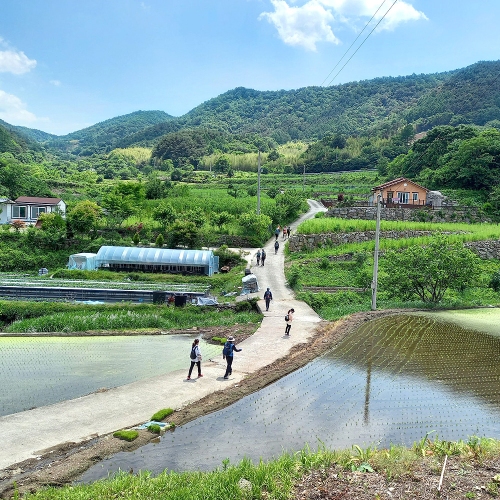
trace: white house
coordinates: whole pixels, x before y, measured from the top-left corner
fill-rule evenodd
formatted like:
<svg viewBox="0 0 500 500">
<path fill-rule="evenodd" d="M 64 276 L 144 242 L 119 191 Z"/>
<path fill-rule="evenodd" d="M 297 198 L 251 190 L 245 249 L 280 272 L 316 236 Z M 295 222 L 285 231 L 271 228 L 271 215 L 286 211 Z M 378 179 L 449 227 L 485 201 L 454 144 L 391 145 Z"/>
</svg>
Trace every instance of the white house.
<svg viewBox="0 0 500 500">
<path fill-rule="evenodd" d="M 66 204 L 62 199 L 56 198 L 48 198 L 21 196 L 14 201 L 4 198 L 0 198 L 0 208 L 2 211 L 0 214 L 0 223 L 5 224 L 9 224 L 16 220 L 30 225 L 36 223 L 40 214 L 58 212 L 62 217 L 65 217 L 66 211 Z"/>
</svg>

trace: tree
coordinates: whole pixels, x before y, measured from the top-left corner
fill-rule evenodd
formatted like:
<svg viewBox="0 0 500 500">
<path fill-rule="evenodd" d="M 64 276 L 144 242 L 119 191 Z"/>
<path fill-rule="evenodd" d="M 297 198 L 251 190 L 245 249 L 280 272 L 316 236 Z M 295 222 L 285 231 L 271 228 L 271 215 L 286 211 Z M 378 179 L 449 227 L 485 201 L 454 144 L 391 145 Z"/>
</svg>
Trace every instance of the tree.
<svg viewBox="0 0 500 500">
<path fill-rule="evenodd" d="M 269 236 L 269 231 L 272 226 L 272 220 L 269 216 L 262 214 L 257 215 L 251 211 L 247 213 L 241 214 L 238 221 L 242 229 L 243 234 L 249 237 L 254 244 L 261 245 Z"/>
<path fill-rule="evenodd" d="M 176 213 L 172 205 L 168 202 L 162 201 L 153 211 L 153 219 L 157 221 L 161 224 L 164 229 L 174 221 L 176 217 Z"/>
<path fill-rule="evenodd" d="M 108 211 L 108 219 L 111 219 L 115 224 L 120 225 L 124 220 L 135 212 L 134 198 L 130 195 L 126 196 L 114 192 L 103 196 L 101 204 Z"/>
<path fill-rule="evenodd" d="M 433 239 L 429 245 L 423 247 L 413 245 L 402 251 L 389 251 L 382 259 L 384 276 L 381 280 L 382 289 L 387 292 L 389 296 L 405 300 L 417 298 L 424 302 L 440 302 L 448 289 L 462 290 L 475 281 L 477 274 L 477 256 L 459 242 L 449 242 L 444 236 L 440 235 Z"/>
<path fill-rule="evenodd" d="M 163 247 L 164 243 L 164 238 L 162 234 L 160 232 L 157 237 L 155 243 L 156 247 L 161 248 Z"/>
<path fill-rule="evenodd" d="M 96 203 L 88 200 L 85 200 L 77 203 L 68 213 L 68 222 L 72 230 L 76 233 L 83 235 L 89 234 L 94 238 L 98 226 L 102 216 L 102 210 Z"/>
<path fill-rule="evenodd" d="M 213 213 L 212 218 L 212 222 L 220 229 L 218 230 L 222 230 L 222 227 L 233 219 L 233 216 L 226 211 L 222 211 L 224 212 L 217 213 Z"/>
<path fill-rule="evenodd" d="M 185 246 L 189 248 L 194 248 L 197 244 L 199 236 L 199 231 L 197 227 L 193 222 L 189 221 L 181 220 L 177 219 L 171 226 L 169 232 L 172 239 L 172 246 Z"/>
<path fill-rule="evenodd" d="M 223 173 L 227 173 L 231 166 L 230 162 L 228 158 L 224 156 L 220 156 L 216 161 L 214 165 L 214 171 L 216 172 Z"/>
</svg>

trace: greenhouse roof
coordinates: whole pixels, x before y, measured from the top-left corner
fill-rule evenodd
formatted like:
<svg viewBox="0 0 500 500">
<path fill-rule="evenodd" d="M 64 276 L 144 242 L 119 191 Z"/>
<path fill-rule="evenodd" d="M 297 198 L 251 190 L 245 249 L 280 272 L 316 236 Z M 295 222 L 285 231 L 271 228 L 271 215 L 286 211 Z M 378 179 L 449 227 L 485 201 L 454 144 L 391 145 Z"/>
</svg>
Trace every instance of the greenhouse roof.
<svg viewBox="0 0 500 500">
<path fill-rule="evenodd" d="M 180 264 L 196 266 L 208 266 L 213 258 L 213 252 L 208 250 L 165 249 L 157 248 L 125 247 L 111 246 L 102 246 L 97 253 L 96 260 L 103 263 L 113 263 L 134 262 L 146 264 Z"/>
</svg>

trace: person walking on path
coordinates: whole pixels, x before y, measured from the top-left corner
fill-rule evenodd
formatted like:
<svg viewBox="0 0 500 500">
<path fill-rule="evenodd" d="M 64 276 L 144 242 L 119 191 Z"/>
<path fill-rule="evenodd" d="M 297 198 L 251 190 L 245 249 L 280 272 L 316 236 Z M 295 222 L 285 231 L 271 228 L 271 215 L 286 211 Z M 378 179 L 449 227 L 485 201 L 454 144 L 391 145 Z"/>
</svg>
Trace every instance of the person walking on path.
<svg viewBox="0 0 500 500">
<path fill-rule="evenodd" d="M 202 356 L 199 347 L 199 339 L 195 339 L 192 345 L 190 356 L 191 365 L 188 373 L 187 380 L 191 380 L 191 374 L 196 363 L 198 372 L 198 378 L 203 377 L 201 370 L 201 362 Z"/>
<path fill-rule="evenodd" d="M 287 235 L 287 226 L 284 226 L 282 233 L 283 235 L 283 240 L 285 240 Z"/>
<path fill-rule="evenodd" d="M 286 324 L 285 335 L 290 335 L 291 323 L 292 325 L 293 317 L 293 313 L 295 312 L 293 308 L 291 308 L 288 312 L 285 319 L 286 319 Z"/>
<path fill-rule="evenodd" d="M 277 242 L 280 232 L 280 226 L 278 226 L 275 231 L 275 239 Z"/>
<path fill-rule="evenodd" d="M 275 252 L 275 256 L 278 252 L 279 246 L 280 246 L 278 240 L 276 240 L 274 246 Z"/>
<path fill-rule="evenodd" d="M 264 249 L 262 249 L 261 252 L 261 261 L 263 267 L 265 262 L 266 257 L 266 253 Z"/>
<path fill-rule="evenodd" d="M 257 267 L 258 266 L 260 265 L 261 253 L 260 249 L 259 249 L 256 254 Z"/>
<path fill-rule="evenodd" d="M 267 288 L 266 292 L 264 294 L 264 298 L 266 305 L 266 311 L 270 311 L 269 310 L 270 303 L 273 298 L 272 295 L 272 291 L 271 293 L 270 288 Z"/>
<path fill-rule="evenodd" d="M 223 353 L 223 357 L 226 361 L 227 365 L 225 374 L 223 379 L 228 379 L 229 375 L 233 374 L 232 373 L 232 366 L 234 351 L 241 352 L 243 348 L 237 349 L 234 343 L 236 338 L 229 336 L 224 346 Z"/>
</svg>

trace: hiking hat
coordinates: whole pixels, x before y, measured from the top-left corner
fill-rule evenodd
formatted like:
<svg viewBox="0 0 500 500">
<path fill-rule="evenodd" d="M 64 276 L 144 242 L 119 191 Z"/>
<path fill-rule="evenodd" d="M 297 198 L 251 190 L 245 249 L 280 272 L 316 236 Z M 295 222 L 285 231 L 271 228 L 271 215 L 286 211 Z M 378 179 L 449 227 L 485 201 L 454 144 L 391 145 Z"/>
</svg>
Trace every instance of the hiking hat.
<svg viewBox="0 0 500 500">
<path fill-rule="evenodd" d="M 227 341 L 233 342 L 234 340 L 235 342 L 235 338 L 233 336 L 229 336 L 227 339 Z"/>
</svg>

